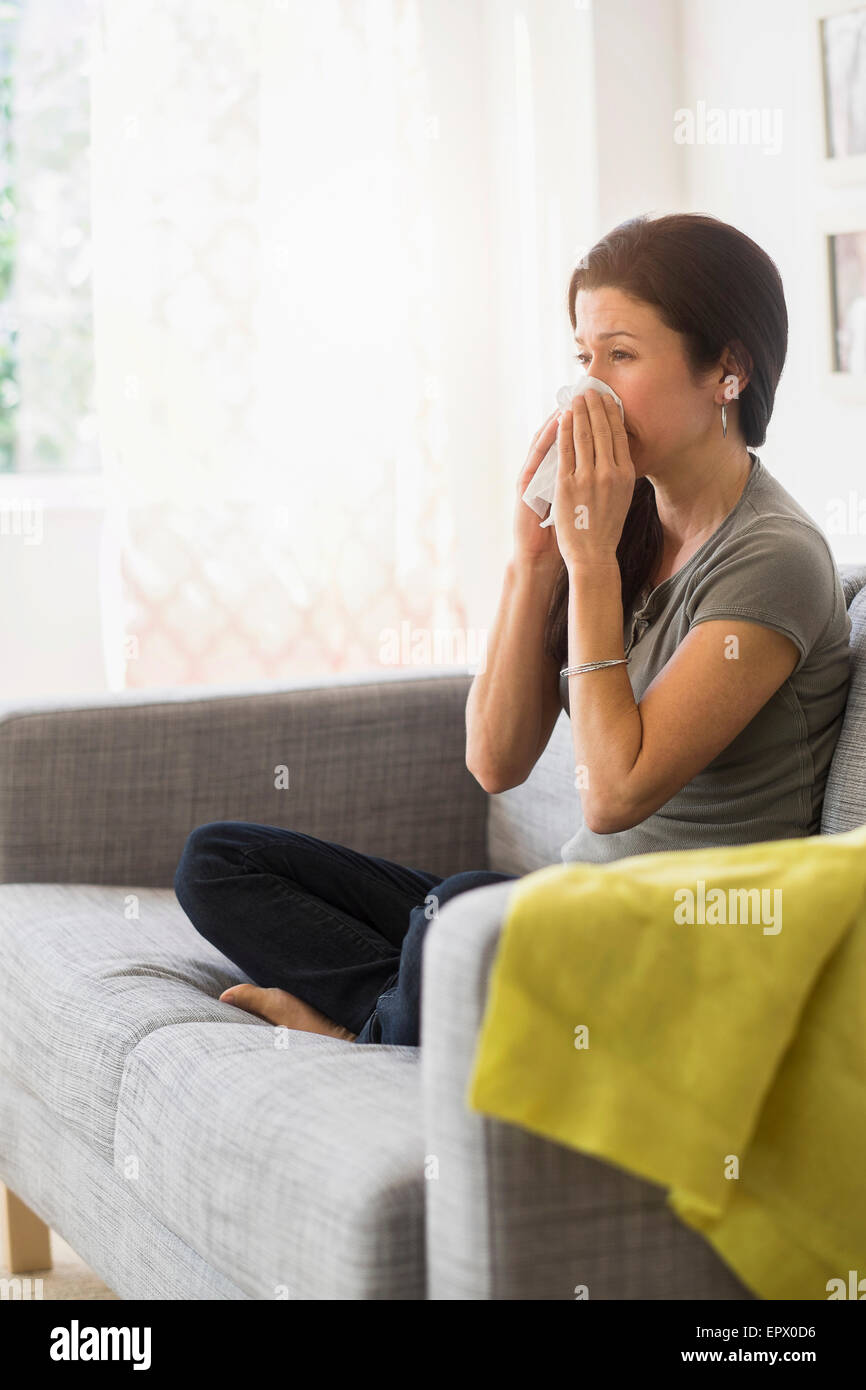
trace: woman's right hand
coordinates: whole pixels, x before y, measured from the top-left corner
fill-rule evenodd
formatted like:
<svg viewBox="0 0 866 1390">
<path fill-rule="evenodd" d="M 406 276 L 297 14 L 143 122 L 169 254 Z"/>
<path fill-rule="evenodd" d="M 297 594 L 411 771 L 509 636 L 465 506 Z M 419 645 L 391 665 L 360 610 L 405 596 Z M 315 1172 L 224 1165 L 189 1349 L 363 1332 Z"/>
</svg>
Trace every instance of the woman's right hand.
<svg viewBox="0 0 866 1390">
<path fill-rule="evenodd" d="M 558 407 L 541 427 L 532 440 L 526 461 L 518 479 L 516 508 L 514 520 L 514 557 L 516 561 L 531 561 L 548 560 L 557 564 L 561 557 L 556 539 L 554 526 L 541 527 L 542 518 L 522 500 L 522 495 L 550 448 L 556 444 L 560 411 Z"/>
</svg>

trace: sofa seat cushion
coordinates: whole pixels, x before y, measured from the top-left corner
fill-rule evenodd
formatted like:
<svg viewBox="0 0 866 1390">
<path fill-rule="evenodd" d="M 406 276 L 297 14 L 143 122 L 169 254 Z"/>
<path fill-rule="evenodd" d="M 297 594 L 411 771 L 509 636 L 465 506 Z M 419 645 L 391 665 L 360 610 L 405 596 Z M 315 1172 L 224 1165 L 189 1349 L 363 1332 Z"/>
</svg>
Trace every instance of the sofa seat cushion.
<svg viewBox="0 0 866 1390">
<path fill-rule="evenodd" d="M 218 1000 L 219 993 L 245 976 L 197 933 L 178 904 L 171 888 L 129 890 L 119 886 L 32 884 L 2 884 L 0 896 L 0 1067 L 47 1105 L 110 1163 L 113 1159 L 117 1100 L 124 1063 L 135 1045 L 156 1028 L 196 1020 L 221 1021 L 230 1032 L 258 1030 L 261 1022 Z"/>
<path fill-rule="evenodd" d="M 167 1227 L 255 1299 L 424 1299 L 424 1143 L 418 1049 L 364 1045 L 273 1027 L 261 1021 L 254 1029 L 230 1029 L 217 1023 L 180 1024 L 149 1033 L 127 1056 L 119 1099 L 114 1168 Z"/>
</svg>

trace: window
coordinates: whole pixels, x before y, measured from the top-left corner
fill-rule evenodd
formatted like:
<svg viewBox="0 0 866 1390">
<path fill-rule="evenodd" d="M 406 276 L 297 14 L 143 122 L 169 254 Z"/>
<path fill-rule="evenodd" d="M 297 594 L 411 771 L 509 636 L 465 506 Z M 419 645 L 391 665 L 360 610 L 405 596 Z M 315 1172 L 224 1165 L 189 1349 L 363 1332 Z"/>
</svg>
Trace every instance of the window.
<svg viewBox="0 0 866 1390">
<path fill-rule="evenodd" d="M 93 393 L 93 327 L 91 272 L 87 0 L 6 0 L 0 4 L 0 184 L 0 472 L 26 474 L 90 473 L 99 468 Z"/>
</svg>

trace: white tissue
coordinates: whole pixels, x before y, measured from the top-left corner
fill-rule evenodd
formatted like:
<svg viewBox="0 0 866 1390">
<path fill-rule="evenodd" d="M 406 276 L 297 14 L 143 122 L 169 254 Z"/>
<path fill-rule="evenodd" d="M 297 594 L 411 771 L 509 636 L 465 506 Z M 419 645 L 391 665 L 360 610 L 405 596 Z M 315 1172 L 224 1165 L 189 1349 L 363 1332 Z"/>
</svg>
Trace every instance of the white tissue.
<svg viewBox="0 0 866 1390">
<path fill-rule="evenodd" d="M 523 494 L 521 499 L 542 518 L 553 502 L 558 464 L 558 446 L 556 441 L 548 451 Z M 589 388 L 613 397 L 617 404 L 624 423 L 624 408 L 618 394 L 604 382 L 587 374 L 580 378 L 577 383 L 560 387 L 556 394 L 557 405 L 562 409 L 567 408 L 575 397 L 581 395 Z M 552 524 L 552 514 L 540 523 L 543 528 Z"/>
</svg>

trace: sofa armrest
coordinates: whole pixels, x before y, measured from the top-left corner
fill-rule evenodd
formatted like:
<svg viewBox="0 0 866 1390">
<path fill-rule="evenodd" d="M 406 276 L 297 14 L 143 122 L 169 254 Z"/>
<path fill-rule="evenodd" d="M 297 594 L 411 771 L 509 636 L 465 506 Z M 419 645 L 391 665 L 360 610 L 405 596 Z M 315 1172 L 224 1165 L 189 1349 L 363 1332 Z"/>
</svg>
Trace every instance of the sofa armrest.
<svg viewBox="0 0 866 1390">
<path fill-rule="evenodd" d="M 677 1219 L 666 1204 L 666 1190 L 599 1160 L 468 1108 L 466 1101 L 486 999 L 488 982 L 514 883 L 504 882 L 474 889 L 447 901 L 426 935 L 422 979 L 422 1074 L 425 1133 L 428 1298 L 436 1300 L 575 1299 L 583 1286 L 591 1299 L 749 1299 L 753 1297 L 700 1236 Z"/>
<path fill-rule="evenodd" d="M 81 882 L 170 887 L 187 834 L 198 824 L 223 818 L 282 825 L 443 876 L 486 863 L 487 796 L 465 767 L 465 704 L 471 676 L 404 672 L 372 677 L 332 677 L 282 688 L 139 692 L 0 710 L 0 882 Z M 275 769 L 286 767 L 288 788 L 277 788 Z"/>
</svg>

